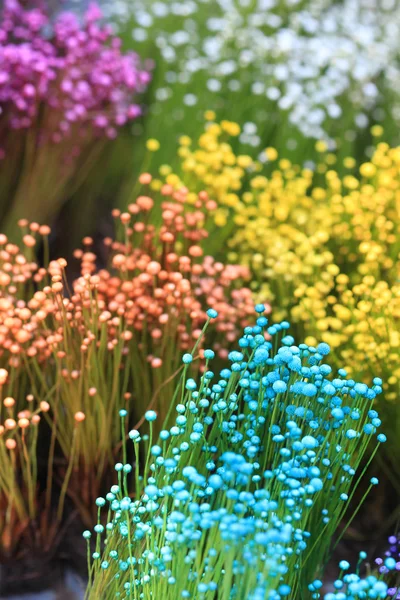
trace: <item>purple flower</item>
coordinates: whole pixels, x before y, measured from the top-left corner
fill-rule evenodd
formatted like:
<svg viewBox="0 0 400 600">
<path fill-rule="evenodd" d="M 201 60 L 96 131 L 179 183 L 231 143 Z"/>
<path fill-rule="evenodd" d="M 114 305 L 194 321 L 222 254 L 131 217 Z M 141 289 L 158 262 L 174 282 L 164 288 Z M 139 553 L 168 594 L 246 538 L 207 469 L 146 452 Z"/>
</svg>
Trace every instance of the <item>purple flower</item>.
<svg viewBox="0 0 400 600">
<path fill-rule="evenodd" d="M 109 27 L 101 23 L 102 13 L 95 4 L 91 4 L 85 15 L 83 23 L 72 13 L 64 12 L 50 25 L 49 16 L 41 9 L 25 10 L 17 0 L 6 0 L 0 23 L 0 124 L 4 130 L 8 128 L 20 130 L 38 125 L 37 121 L 41 118 L 41 138 L 56 143 L 79 132 L 82 138 L 96 134 L 111 138 L 117 137 L 117 128 L 140 115 L 140 109 L 134 101 L 135 96 L 145 89 L 150 79 L 150 73 L 142 67 L 138 56 L 134 52 L 122 53 L 120 40 L 113 35 Z M 50 114 L 44 119 L 47 110 Z"/>
<path fill-rule="evenodd" d="M 388 596 L 399 599 L 400 600 L 399 574 L 400 568 L 400 561 L 397 560 L 400 541 L 398 537 L 391 535 L 388 539 L 389 545 L 388 549 L 384 552 L 385 559 L 379 557 L 374 560 L 378 568 L 378 572 L 383 575 L 383 580 L 391 586 L 388 590 Z M 390 561 L 390 564 L 387 562 Z"/>
</svg>

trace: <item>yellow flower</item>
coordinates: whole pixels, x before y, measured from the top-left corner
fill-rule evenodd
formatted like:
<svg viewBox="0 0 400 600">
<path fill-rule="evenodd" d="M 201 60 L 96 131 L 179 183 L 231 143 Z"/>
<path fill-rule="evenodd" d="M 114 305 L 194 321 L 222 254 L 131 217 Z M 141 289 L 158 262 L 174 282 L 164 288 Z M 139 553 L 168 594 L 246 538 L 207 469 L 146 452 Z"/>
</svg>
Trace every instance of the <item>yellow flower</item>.
<svg viewBox="0 0 400 600">
<path fill-rule="evenodd" d="M 355 159 L 352 157 L 346 157 L 343 161 L 345 168 L 351 169 L 355 167 L 356 163 Z"/>
<path fill-rule="evenodd" d="M 343 178 L 343 182 L 344 186 L 351 190 L 357 189 L 359 187 L 359 183 L 357 179 L 355 177 L 348 175 Z"/>
<path fill-rule="evenodd" d="M 185 136 L 181 136 L 179 140 L 179 144 L 182 146 L 190 146 L 192 142 L 191 138 L 189 136 L 183 135 Z"/>
<path fill-rule="evenodd" d="M 275 161 L 278 157 L 278 153 L 276 149 L 271 147 L 269 147 L 265 149 L 265 154 L 268 160 L 271 161 Z"/>
<path fill-rule="evenodd" d="M 238 136 L 240 133 L 240 127 L 237 123 L 225 120 L 221 122 L 221 129 L 227 133 L 232 136 Z"/>
<path fill-rule="evenodd" d="M 171 173 L 166 178 L 166 182 L 170 185 L 176 188 L 182 186 L 182 182 L 181 182 L 179 177 L 175 174 Z"/>
<path fill-rule="evenodd" d="M 373 177 L 376 173 L 376 166 L 369 162 L 366 163 L 362 164 L 360 168 L 360 172 L 363 177 L 369 178 Z"/>
<path fill-rule="evenodd" d="M 159 169 L 160 175 L 164 177 L 165 177 L 172 172 L 172 168 L 168 165 L 161 165 Z"/>
<path fill-rule="evenodd" d="M 237 158 L 237 163 L 240 167 L 245 168 L 247 168 L 251 166 L 253 161 L 251 157 L 247 155 L 239 155 Z"/>
<path fill-rule="evenodd" d="M 225 210 L 220 209 L 215 212 L 214 218 L 215 222 L 218 227 L 223 227 L 226 225 L 227 221 L 227 214 Z"/>
<path fill-rule="evenodd" d="M 325 197 L 326 199 L 327 191 L 319 187 L 317 187 L 313 189 L 312 193 L 312 197 L 316 200 L 323 200 Z"/>
<path fill-rule="evenodd" d="M 149 151 L 154 152 L 158 150 L 160 148 L 160 144 L 158 140 L 152 138 L 146 141 L 146 147 Z"/>
<path fill-rule="evenodd" d="M 315 147 L 316 151 L 320 153 L 323 153 L 327 151 L 328 147 L 325 141 L 321 140 L 316 142 Z"/>
<path fill-rule="evenodd" d="M 211 110 L 207 110 L 204 114 L 205 119 L 208 121 L 214 121 L 216 118 L 216 114 L 215 112 Z"/>
<path fill-rule="evenodd" d="M 152 179 L 151 183 L 150 184 L 150 188 L 155 191 L 159 191 L 161 189 L 162 185 L 162 181 L 158 179 Z"/>
<path fill-rule="evenodd" d="M 383 135 L 384 131 L 382 126 L 378 125 L 375 125 L 371 127 L 371 134 L 375 137 L 380 137 Z"/>
</svg>

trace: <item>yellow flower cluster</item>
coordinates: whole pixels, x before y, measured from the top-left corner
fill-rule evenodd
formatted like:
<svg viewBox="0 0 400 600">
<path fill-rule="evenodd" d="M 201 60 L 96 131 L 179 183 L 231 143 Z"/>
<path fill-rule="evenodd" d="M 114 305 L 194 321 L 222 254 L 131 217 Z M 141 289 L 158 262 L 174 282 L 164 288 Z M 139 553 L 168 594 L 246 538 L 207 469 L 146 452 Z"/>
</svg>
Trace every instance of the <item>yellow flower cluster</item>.
<svg viewBox="0 0 400 600">
<path fill-rule="evenodd" d="M 316 343 L 315 336 L 329 343 L 333 349 L 340 365 L 347 364 L 349 373 L 360 374 L 367 380 L 375 376 L 384 375 L 385 400 L 397 400 L 400 381 L 400 283 L 395 283 L 391 286 L 387 281 L 377 280 L 371 275 L 364 276 L 360 283 L 352 286 L 350 277 L 341 273 L 336 278 L 336 295 L 328 298 L 323 317 L 313 321 L 314 336 L 310 336 L 306 341 L 312 344 Z"/>
<path fill-rule="evenodd" d="M 219 206 L 213 215 L 219 244 L 228 243 L 230 261 L 241 262 L 252 269 L 254 295 L 273 300 L 275 319 L 288 318 L 297 326 L 298 335 L 306 336 L 309 343 L 322 339 L 333 347 L 339 364 L 345 363 L 350 373 L 367 379 L 380 374 L 386 375 L 386 399 L 396 399 L 400 377 L 400 148 L 391 148 L 385 143 L 378 143 L 370 160 L 357 169 L 355 160 L 349 156 L 340 166 L 322 141 L 315 146 L 320 158 L 314 169 L 303 168 L 279 157 L 274 148 L 264 150 L 264 160 L 240 153 L 239 125 L 223 120 L 221 123 L 209 122 L 196 145 L 187 137 L 181 138 L 179 152 L 181 167 L 179 174 L 173 174 L 168 167 L 162 167 L 161 174 L 171 185 L 184 184 L 193 189 L 206 189 Z M 379 137 L 383 132 L 374 127 L 371 134 Z M 216 116 L 209 112 L 205 117 L 212 122 Z"/>
</svg>

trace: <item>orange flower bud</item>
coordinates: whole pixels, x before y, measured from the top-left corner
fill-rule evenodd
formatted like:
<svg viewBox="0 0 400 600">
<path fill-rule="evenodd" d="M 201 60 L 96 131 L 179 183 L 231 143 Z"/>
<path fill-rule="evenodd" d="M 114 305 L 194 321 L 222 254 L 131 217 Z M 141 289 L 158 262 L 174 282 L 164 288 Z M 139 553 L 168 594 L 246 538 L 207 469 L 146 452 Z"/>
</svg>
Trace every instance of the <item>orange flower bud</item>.
<svg viewBox="0 0 400 600">
<path fill-rule="evenodd" d="M 23 236 L 23 242 L 27 247 L 31 247 L 35 246 L 36 242 L 35 238 L 31 235 L 29 234 L 27 234 Z"/>
<path fill-rule="evenodd" d="M 41 225 L 39 229 L 39 234 L 44 237 L 49 236 L 51 232 L 51 228 L 47 225 Z"/>
<path fill-rule="evenodd" d="M 153 199 L 147 196 L 139 196 L 136 201 L 136 203 L 139 207 L 141 210 L 145 210 L 147 211 L 151 210 L 154 205 L 154 203 Z"/>
<path fill-rule="evenodd" d="M 0 368 L 0 385 L 4 385 L 6 381 L 8 376 L 8 372 L 6 369 Z"/>
<path fill-rule="evenodd" d="M 152 178 L 151 174 L 147 173 L 142 173 L 139 177 L 139 182 L 143 185 L 147 185 L 151 183 L 152 179 Z"/>
</svg>

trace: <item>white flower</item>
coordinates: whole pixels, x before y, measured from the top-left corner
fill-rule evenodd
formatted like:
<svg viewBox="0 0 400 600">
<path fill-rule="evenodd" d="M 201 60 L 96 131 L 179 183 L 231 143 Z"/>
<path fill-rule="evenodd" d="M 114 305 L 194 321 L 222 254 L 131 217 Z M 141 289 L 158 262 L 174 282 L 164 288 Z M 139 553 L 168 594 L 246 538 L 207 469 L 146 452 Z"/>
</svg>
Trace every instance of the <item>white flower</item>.
<svg viewBox="0 0 400 600">
<path fill-rule="evenodd" d="M 162 57 L 178 75 L 178 82 L 190 84 L 201 70 L 208 75 L 207 94 L 216 93 L 230 105 L 230 92 L 247 89 L 258 99 L 252 103 L 260 120 L 263 110 L 271 110 L 271 104 L 288 113 L 288 120 L 306 136 L 329 138 L 330 123 L 341 116 L 344 105 L 351 103 L 356 126 L 364 126 L 379 106 L 385 90 L 389 90 L 393 99 L 388 107 L 394 120 L 400 124 L 400 54 L 398 41 L 400 37 L 400 3 L 396 0 L 343 0 L 340 4 L 327 0 L 257 0 L 252 11 L 250 0 L 187 0 L 180 2 L 169 0 L 102 0 L 102 5 L 108 17 L 113 19 L 120 31 L 128 20 L 132 24 L 133 47 L 140 52 L 140 43 L 152 38 L 162 53 Z M 156 97 L 166 97 L 165 91 Z M 174 83 L 166 77 L 169 86 Z"/>
</svg>

